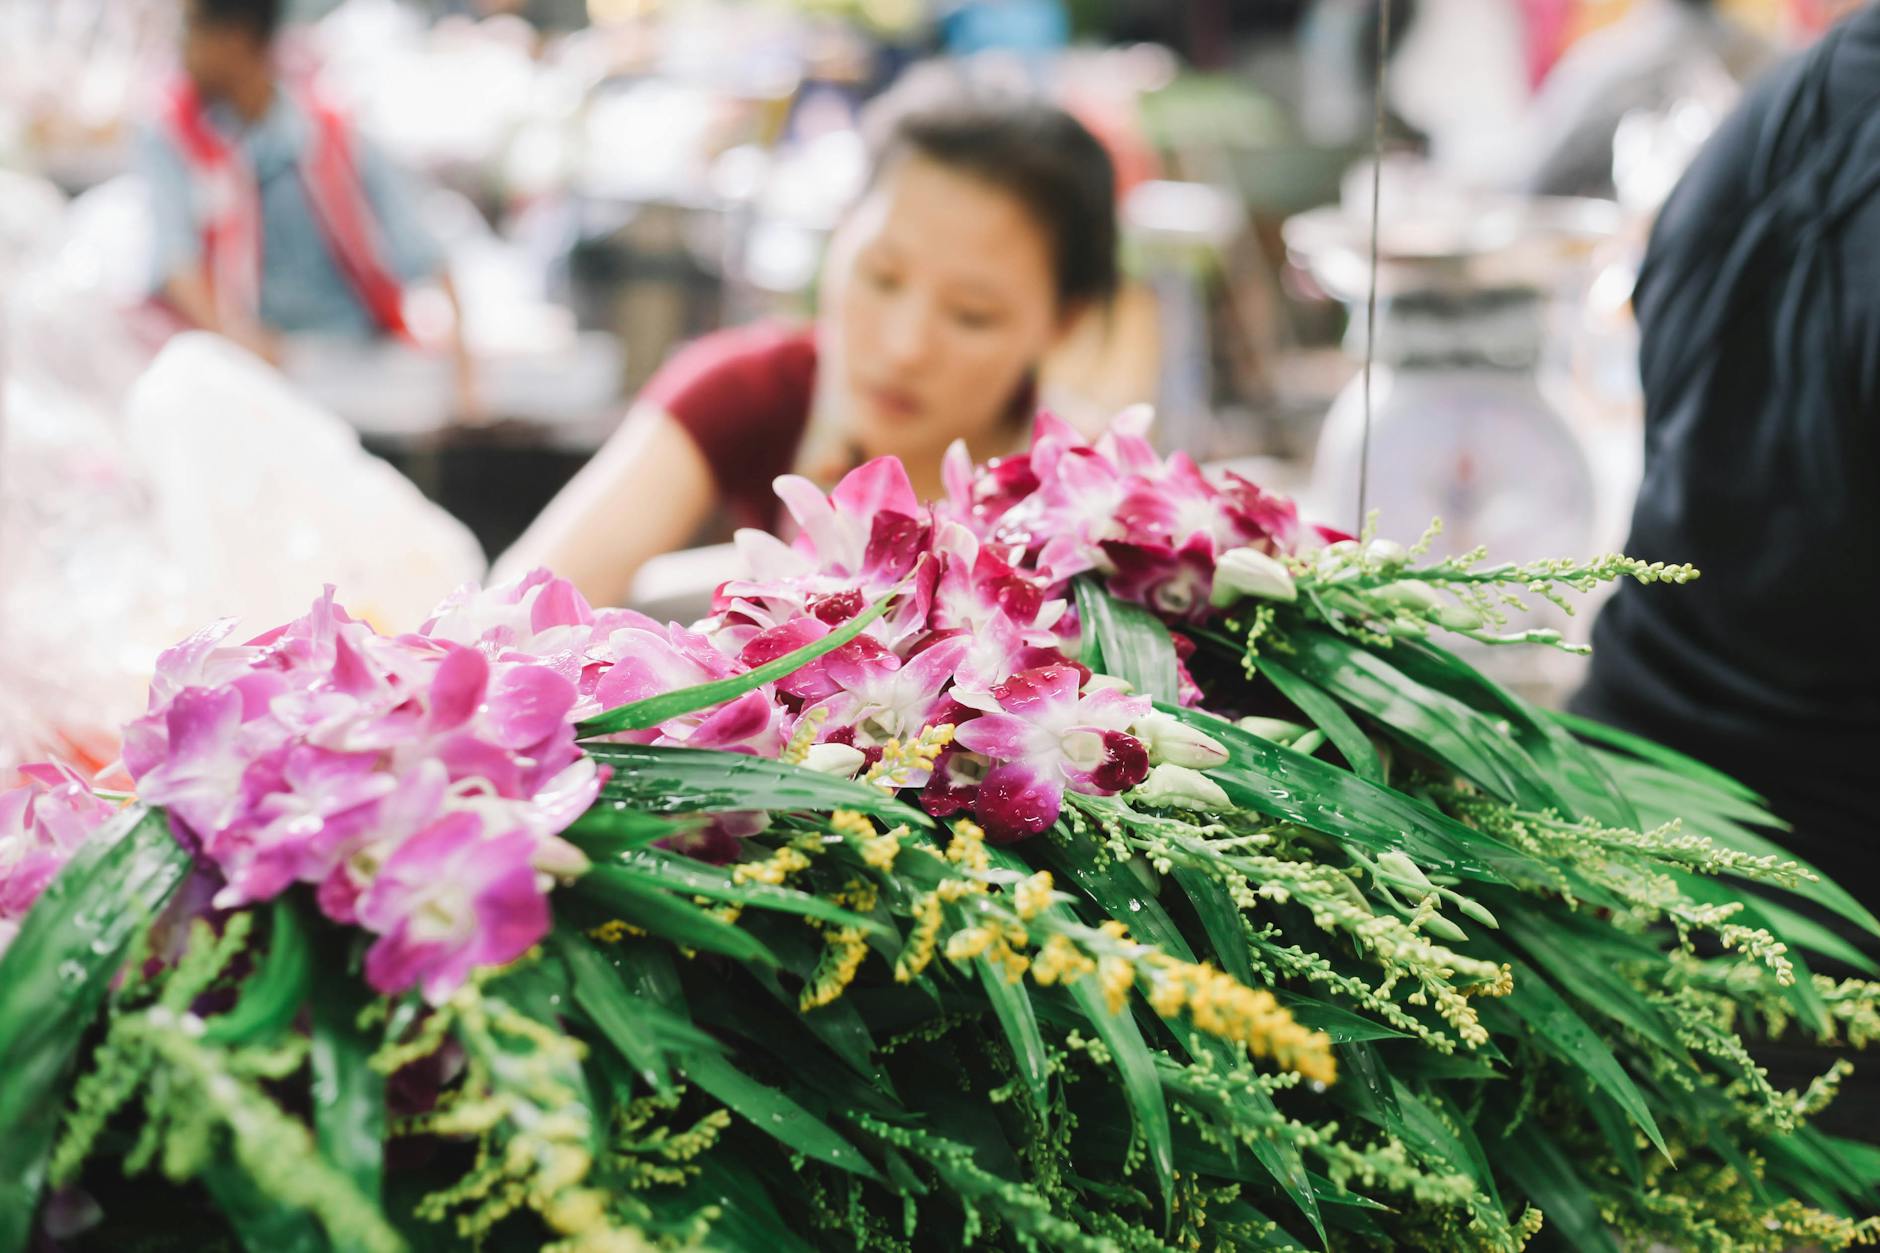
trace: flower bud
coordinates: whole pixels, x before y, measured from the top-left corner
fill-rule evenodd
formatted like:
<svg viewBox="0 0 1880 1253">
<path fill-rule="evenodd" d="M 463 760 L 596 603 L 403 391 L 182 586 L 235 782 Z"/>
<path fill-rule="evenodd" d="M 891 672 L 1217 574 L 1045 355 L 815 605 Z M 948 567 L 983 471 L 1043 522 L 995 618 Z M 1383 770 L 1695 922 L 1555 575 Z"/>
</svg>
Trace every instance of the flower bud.
<svg viewBox="0 0 1880 1253">
<path fill-rule="evenodd" d="M 862 751 L 848 744 L 824 742 L 810 746 L 801 764 L 804 768 L 820 773 L 851 779 L 867 760 Z"/>
<path fill-rule="evenodd" d="M 1194 769 L 1208 769 L 1224 764 L 1230 755 L 1218 741 L 1170 715 L 1152 711 L 1129 729 L 1146 746 L 1151 764 L 1169 763 Z"/>
<path fill-rule="evenodd" d="M 1306 727 L 1286 720 L 1271 718 L 1251 716 L 1240 718 L 1236 724 L 1240 729 L 1260 738 L 1284 745 L 1292 743 L 1307 731 Z"/>
<path fill-rule="evenodd" d="M 1449 602 L 1426 582 L 1419 580 L 1402 580 L 1387 585 L 1379 589 L 1379 595 L 1390 604 L 1408 610 L 1425 614 L 1436 614 L 1449 606 Z"/>
<path fill-rule="evenodd" d="M 1465 932 L 1455 924 L 1439 914 L 1431 914 L 1425 918 L 1422 924 L 1423 930 L 1434 937 L 1454 943 L 1466 942 L 1469 938 Z"/>
<path fill-rule="evenodd" d="M 1426 893 L 1434 889 L 1424 873 L 1411 859 L 1401 852 L 1393 849 L 1381 853 L 1377 858 L 1378 868 L 1386 877 L 1409 888 Z"/>
<path fill-rule="evenodd" d="M 1212 780 L 1198 771 L 1174 764 L 1165 763 L 1152 767 L 1144 781 L 1129 793 L 1130 798 L 1152 806 L 1198 810 L 1226 810 L 1232 807 L 1227 794 Z"/>
<path fill-rule="evenodd" d="M 1211 603 L 1218 608 L 1225 608 L 1244 598 L 1256 598 L 1289 603 L 1296 600 L 1297 594 L 1293 578 L 1286 566 L 1276 558 L 1251 547 L 1238 547 L 1223 553 L 1216 563 Z"/>
<path fill-rule="evenodd" d="M 1499 924 L 1492 912 L 1478 902 L 1463 896 L 1457 895 L 1452 898 L 1457 908 L 1467 916 L 1481 924 L 1492 929 L 1499 929 Z"/>
<path fill-rule="evenodd" d="M 1400 567 L 1408 561 L 1408 554 L 1402 545 L 1394 541 L 1386 539 L 1374 539 L 1365 546 L 1365 556 L 1371 562 L 1382 567 Z"/>
<path fill-rule="evenodd" d="M 1083 685 L 1082 690 L 1086 693 L 1101 691 L 1115 691 L 1128 695 L 1136 692 L 1134 686 L 1126 680 L 1108 674 L 1094 673 Z"/>
<path fill-rule="evenodd" d="M 1435 616 L 1435 621 L 1444 628 L 1455 631 L 1466 631 L 1478 629 L 1483 625 L 1483 617 L 1479 610 L 1465 604 L 1452 603 L 1444 606 Z"/>
</svg>

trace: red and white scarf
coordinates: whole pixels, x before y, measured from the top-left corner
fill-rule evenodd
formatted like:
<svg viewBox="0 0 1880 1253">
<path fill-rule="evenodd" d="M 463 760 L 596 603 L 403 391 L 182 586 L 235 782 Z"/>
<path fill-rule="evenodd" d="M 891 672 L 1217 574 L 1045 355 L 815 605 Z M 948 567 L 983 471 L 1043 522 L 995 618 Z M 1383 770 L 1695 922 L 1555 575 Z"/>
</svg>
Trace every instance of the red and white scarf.
<svg viewBox="0 0 1880 1253">
<path fill-rule="evenodd" d="M 191 82 L 182 78 L 167 91 L 162 121 L 189 167 L 205 209 L 203 256 L 206 276 L 220 316 L 253 320 L 259 315 L 262 223 L 258 185 L 244 155 L 209 123 L 202 100 Z M 296 163 L 318 226 L 335 262 L 376 324 L 387 334 L 409 337 L 403 314 L 403 289 L 385 258 L 378 227 L 354 160 L 350 128 L 340 114 L 304 89 L 293 96 L 312 127 L 311 141 Z"/>
</svg>

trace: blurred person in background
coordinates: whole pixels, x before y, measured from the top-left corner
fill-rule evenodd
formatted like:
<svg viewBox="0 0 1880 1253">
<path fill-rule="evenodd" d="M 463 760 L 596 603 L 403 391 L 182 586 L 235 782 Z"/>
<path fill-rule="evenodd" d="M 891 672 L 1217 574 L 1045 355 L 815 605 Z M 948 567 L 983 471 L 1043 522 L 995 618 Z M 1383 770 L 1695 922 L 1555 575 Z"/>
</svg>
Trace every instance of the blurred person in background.
<svg viewBox="0 0 1880 1253">
<path fill-rule="evenodd" d="M 570 579 L 595 603 L 619 603 L 645 560 L 689 543 L 716 507 L 738 525 L 775 530 L 781 522 L 772 480 L 795 470 L 827 484 L 864 460 L 891 454 L 901 458 L 923 499 L 940 496 L 942 455 L 959 438 L 979 461 L 1020 449 L 1028 439 L 1040 363 L 1085 311 L 1111 297 L 1118 275 L 1114 169 L 1103 146 L 1067 112 L 1025 98 L 983 98 L 919 76 L 885 96 L 869 119 L 873 151 L 869 183 L 832 237 L 814 326 L 760 324 L 715 332 L 681 350 L 645 387 L 622 427 L 500 561 L 492 577 L 502 579 L 543 564 Z"/>
<path fill-rule="evenodd" d="M 1677 747 L 1743 780 L 1795 827 L 1787 846 L 1873 907 L 1880 904 L 1872 771 L 1880 757 L 1880 659 L 1869 630 L 1880 617 L 1880 5 L 1869 3 L 1752 88 L 1686 172 L 1656 222 L 1635 290 L 1645 414 L 1645 470 L 1626 551 L 1644 559 L 1693 563 L 1705 577 L 1687 588 L 1622 586 L 1597 620 L 1590 680 L 1574 701 L 1575 710 Z"/>
<path fill-rule="evenodd" d="M 435 278 L 452 307 L 451 340 L 461 411 L 476 410 L 472 366 L 462 338 L 458 304 L 439 246 L 420 220 L 414 192 L 387 160 L 310 88 L 281 71 L 275 48 L 282 0 L 185 0 L 180 75 L 168 86 L 159 103 L 155 124 L 139 137 L 139 164 L 154 218 L 154 287 L 158 300 L 188 326 L 218 332 L 279 365 L 283 336 L 305 333 L 347 338 L 410 337 L 402 314 L 405 285 Z"/>
</svg>

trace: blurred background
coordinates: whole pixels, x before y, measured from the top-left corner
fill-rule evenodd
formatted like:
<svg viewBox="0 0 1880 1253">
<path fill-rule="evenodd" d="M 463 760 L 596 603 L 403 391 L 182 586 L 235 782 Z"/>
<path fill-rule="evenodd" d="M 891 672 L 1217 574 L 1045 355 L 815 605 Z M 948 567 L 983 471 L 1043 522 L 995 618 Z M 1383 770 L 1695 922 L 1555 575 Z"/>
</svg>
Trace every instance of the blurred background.
<svg viewBox="0 0 1880 1253">
<path fill-rule="evenodd" d="M 432 0 L 298 0 L 288 5 L 279 47 L 402 173 L 450 280 L 407 289 L 403 316 L 419 343 L 456 333 L 477 369 L 472 405 L 444 352 L 307 334 L 283 336 L 272 367 L 247 354 L 172 343 L 148 309 L 155 191 L 137 159 L 138 137 L 178 59 L 179 0 L 0 0 L 0 762 L 54 751 L 99 763 L 113 752 L 109 728 L 138 708 L 156 649 L 225 614 L 261 628 L 298 613 L 326 581 L 358 612 L 398 630 L 503 551 L 616 428 L 640 388 L 683 343 L 724 326 L 812 315 L 826 242 L 866 176 L 861 110 L 914 66 L 944 58 L 978 81 L 1056 101 L 1099 137 L 1115 163 L 1125 282 L 1045 363 L 1039 392 L 1052 408 L 1093 432 L 1125 405 L 1154 404 L 1158 444 L 1238 468 L 1329 524 L 1356 528 L 1379 32 L 1377 0 Z M 1820 32 L 1844 5 L 1819 0 L 1394 0 L 1383 113 L 1370 503 L 1385 533 L 1409 542 L 1440 514 L 1443 553 L 1485 544 L 1498 559 L 1593 553 L 1622 544 L 1639 467 L 1639 403 L 1629 291 L 1654 210 L 1749 79 Z M 700 611 L 721 567 L 681 552 L 642 569 L 632 600 L 679 619 Z M 1574 683 L 1571 659 L 1522 653 L 1492 663 L 1543 699 Z"/>
</svg>

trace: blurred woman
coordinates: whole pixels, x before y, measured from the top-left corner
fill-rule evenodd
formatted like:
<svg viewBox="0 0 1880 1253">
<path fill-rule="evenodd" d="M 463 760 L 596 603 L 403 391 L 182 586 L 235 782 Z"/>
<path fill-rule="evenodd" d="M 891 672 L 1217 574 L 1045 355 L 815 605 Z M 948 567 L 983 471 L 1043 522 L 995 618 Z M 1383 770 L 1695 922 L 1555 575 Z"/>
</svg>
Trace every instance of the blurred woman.
<svg viewBox="0 0 1880 1253">
<path fill-rule="evenodd" d="M 1117 282 L 1114 171 L 1104 149 L 1083 126 L 1059 109 L 1032 101 L 976 99 L 956 92 L 910 99 L 896 92 L 876 138 L 867 189 L 833 235 L 821 287 L 819 318 L 810 327 L 764 324 L 715 332 L 682 350 L 647 384 L 622 427 L 497 564 L 496 579 L 547 564 L 598 603 L 619 603 L 643 561 L 688 543 L 717 507 L 739 525 L 775 529 L 780 516 L 771 481 L 793 471 L 825 481 L 874 456 L 897 455 L 923 497 L 939 496 L 942 454 L 959 438 L 979 460 L 1015 450 L 1027 440 L 1039 365 L 1085 310 L 1109 297 Z"/>
</svg>

